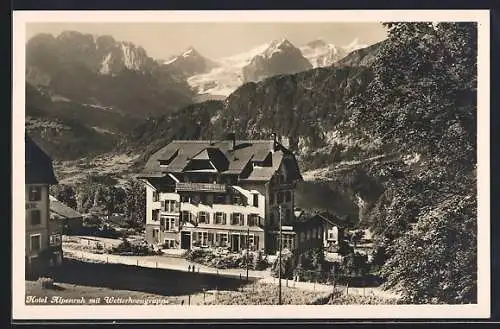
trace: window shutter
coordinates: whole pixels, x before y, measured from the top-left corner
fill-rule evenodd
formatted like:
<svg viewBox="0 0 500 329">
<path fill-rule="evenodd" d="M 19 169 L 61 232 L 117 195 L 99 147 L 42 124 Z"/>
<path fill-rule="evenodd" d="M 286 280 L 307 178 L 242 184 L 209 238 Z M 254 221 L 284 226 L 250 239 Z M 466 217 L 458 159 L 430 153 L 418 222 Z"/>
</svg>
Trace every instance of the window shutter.
<svg viewBox="0 0 500 329">
<path fill-rule="evenodd" d="M 207 212 L 206 215 L 206 223 L 209 224 L 210 224 L 210 213 Z"/>
<path fill-rule="evenodd" d="M 242 212 L 240 215 L 240 225 L 243 226 L 245 225 L 245 216 Z"/>
<path fill-rule="evenodd" d="M 227 217 L 226 213 L 223 213 L 223 217 L 222 224 L 225 225 L 227 224 Z"/>
<path fill-rule="evenodd" d="M 159 203 L 161 203 L 161 209 L 163 210 L 167 210 L 165 206 L 166 202 L 165 204 L 165 200 L 163 200 Z"/>
<path fill-rule="evenodd" d="M 202 213 L 203 212 L 200 212 L 202 211 L 198 212 L 197 217 L 197 221 L 199 224 L 200 220 L 201 217 Z"/>
</svg>

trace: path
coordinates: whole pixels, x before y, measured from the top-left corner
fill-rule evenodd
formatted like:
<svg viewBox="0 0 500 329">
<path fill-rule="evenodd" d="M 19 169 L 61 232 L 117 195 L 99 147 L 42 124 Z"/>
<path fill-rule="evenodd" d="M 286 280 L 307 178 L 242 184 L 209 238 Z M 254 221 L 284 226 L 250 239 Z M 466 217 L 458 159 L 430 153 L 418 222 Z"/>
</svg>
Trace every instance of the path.
<svg viewBox="0 0 500 329">
<path fill-rule="evenodd" d="M 163 256 L 162 255 L 146 256 L 126 256 L 103 254 L 97 254 L 83 251 L 64 248 L 65 257 L 70 256 L 71 258 L 137 266 L 152 268 L 157 268 L 174 270 L 187 272 L 188 266 L 195 264 L 197 273 L 216 274 L 223 276 L 237 278 L 239 277 L 246 278 L 246 269 L 217 269 L 191 262 L 183 258 Z M 368 296 L 373 295 L 384 298 L 398 298 L 399 296 L 393 292 L 383 290 L 378 287 L 369 287 L 365 288 L 359 287 L 348 287 L 337 285 L 336 289 L 341 290 L 350 295 Z M 294 287 L 302 290 L 313 291 L 331 292 L 334 286 L 310 282 L 295 282 L 291 280 L 282 279 L 282 287 Z M 249 278 L 259 279 L 263 283 L 278 284 L 279 282 L 277 278 L 271 276 L 270 270 L 262 271 L 249 270 Z"/>
<path fill-rule="evenodd" d="M 126 256 L 106 254 L 99 254 L 63 247 L 65 257 L 69 256 L 77 259 L 97 261 L 120 264 L 140 266 L 142 267 L 168 269 L 182 271 L 187 271 L 189 266 L 196 266 L 196 272 L 208 274 L 216 274 L 231 277 L 246 277 L 246 269 L 217 269 L 196 263 L 191 262 L 183 258 L 163 256 L 162 255 L 142 256 Z M 270 277 L 270 271 L 262 271 L 248 270 L 249 278 L 261 278 Z"/>
</svg>

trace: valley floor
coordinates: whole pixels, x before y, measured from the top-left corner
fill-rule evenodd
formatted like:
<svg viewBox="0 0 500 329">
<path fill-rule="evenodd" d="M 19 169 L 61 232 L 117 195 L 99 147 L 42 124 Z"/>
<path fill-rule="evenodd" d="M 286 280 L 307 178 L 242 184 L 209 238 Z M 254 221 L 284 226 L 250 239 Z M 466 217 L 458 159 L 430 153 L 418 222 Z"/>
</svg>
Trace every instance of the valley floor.
<svg viewBox="0 0 500 329">
<path fill-rule="evenodd" d="M 131 170 L 135 162 L 139 157 L 139 155 L 117 154 L 107 154 L 91 159 L 84 158 L 72 161 L 54 161 L 54 168 L 57 173 L 59 181 L 59 184 L 73 185 L 84 180 L 87 174 L 93 172 L 98 173 L 101 175 L 111 175 L 116 177 L 118 181 L 123 183 L 130 176 L 134 174 Z"/>
</svg>

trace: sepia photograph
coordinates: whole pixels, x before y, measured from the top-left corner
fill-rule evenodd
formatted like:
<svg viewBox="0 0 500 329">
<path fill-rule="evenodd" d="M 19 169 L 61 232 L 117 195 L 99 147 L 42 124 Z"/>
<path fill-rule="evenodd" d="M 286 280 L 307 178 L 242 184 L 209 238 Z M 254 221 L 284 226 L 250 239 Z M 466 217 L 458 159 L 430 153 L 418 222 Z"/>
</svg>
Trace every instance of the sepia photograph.
<svg viewBox="0 0 500 329">
<path fill-rule="evenodd" d="M 150 16 L 135 13 L 35 12 L 14 13 L 14 163 L 14 224 L 13 232 L 14 310 L 19 318 L 261 318 L 346 318 L 489 317 L 489 25 L 487 11 L 412 11 L 290 12 L 161 12 Z"/>
</svg>

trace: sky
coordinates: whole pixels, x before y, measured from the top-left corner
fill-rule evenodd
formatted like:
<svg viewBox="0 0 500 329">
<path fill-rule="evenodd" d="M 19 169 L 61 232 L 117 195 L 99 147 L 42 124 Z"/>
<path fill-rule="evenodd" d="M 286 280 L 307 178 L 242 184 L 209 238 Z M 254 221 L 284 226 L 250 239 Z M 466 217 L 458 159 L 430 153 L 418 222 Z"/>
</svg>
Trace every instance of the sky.
<svg viewBox="0 0 500 329">
<path fill-rule="evenodd" d="M 111 35 L 118 41 L 129 41 L 144 48 L 150 56 L 156 59 L 167 59 L 182 52 L 189 47 L 193 47 L 204 56 L 215 59 L 243 52 L 272 40 L 286 38 L 297 47 L 315 39 L 319 38 L 339 46 L 347 45 L 357 38 L 361 43 L 369 45 L 382 40 L 386 37 L 386 31 L 380 23 L 271 23 L 250 22 L 240 23 L 229 23 L 225 22 L 217 23 L 86 23 L 54 23 L 27 23 L 26 28 L 26 40 L 39 33 L 49 33 L 55 36 L 66 30 L 70 30 L 99 35 Z"/>
</svg>

